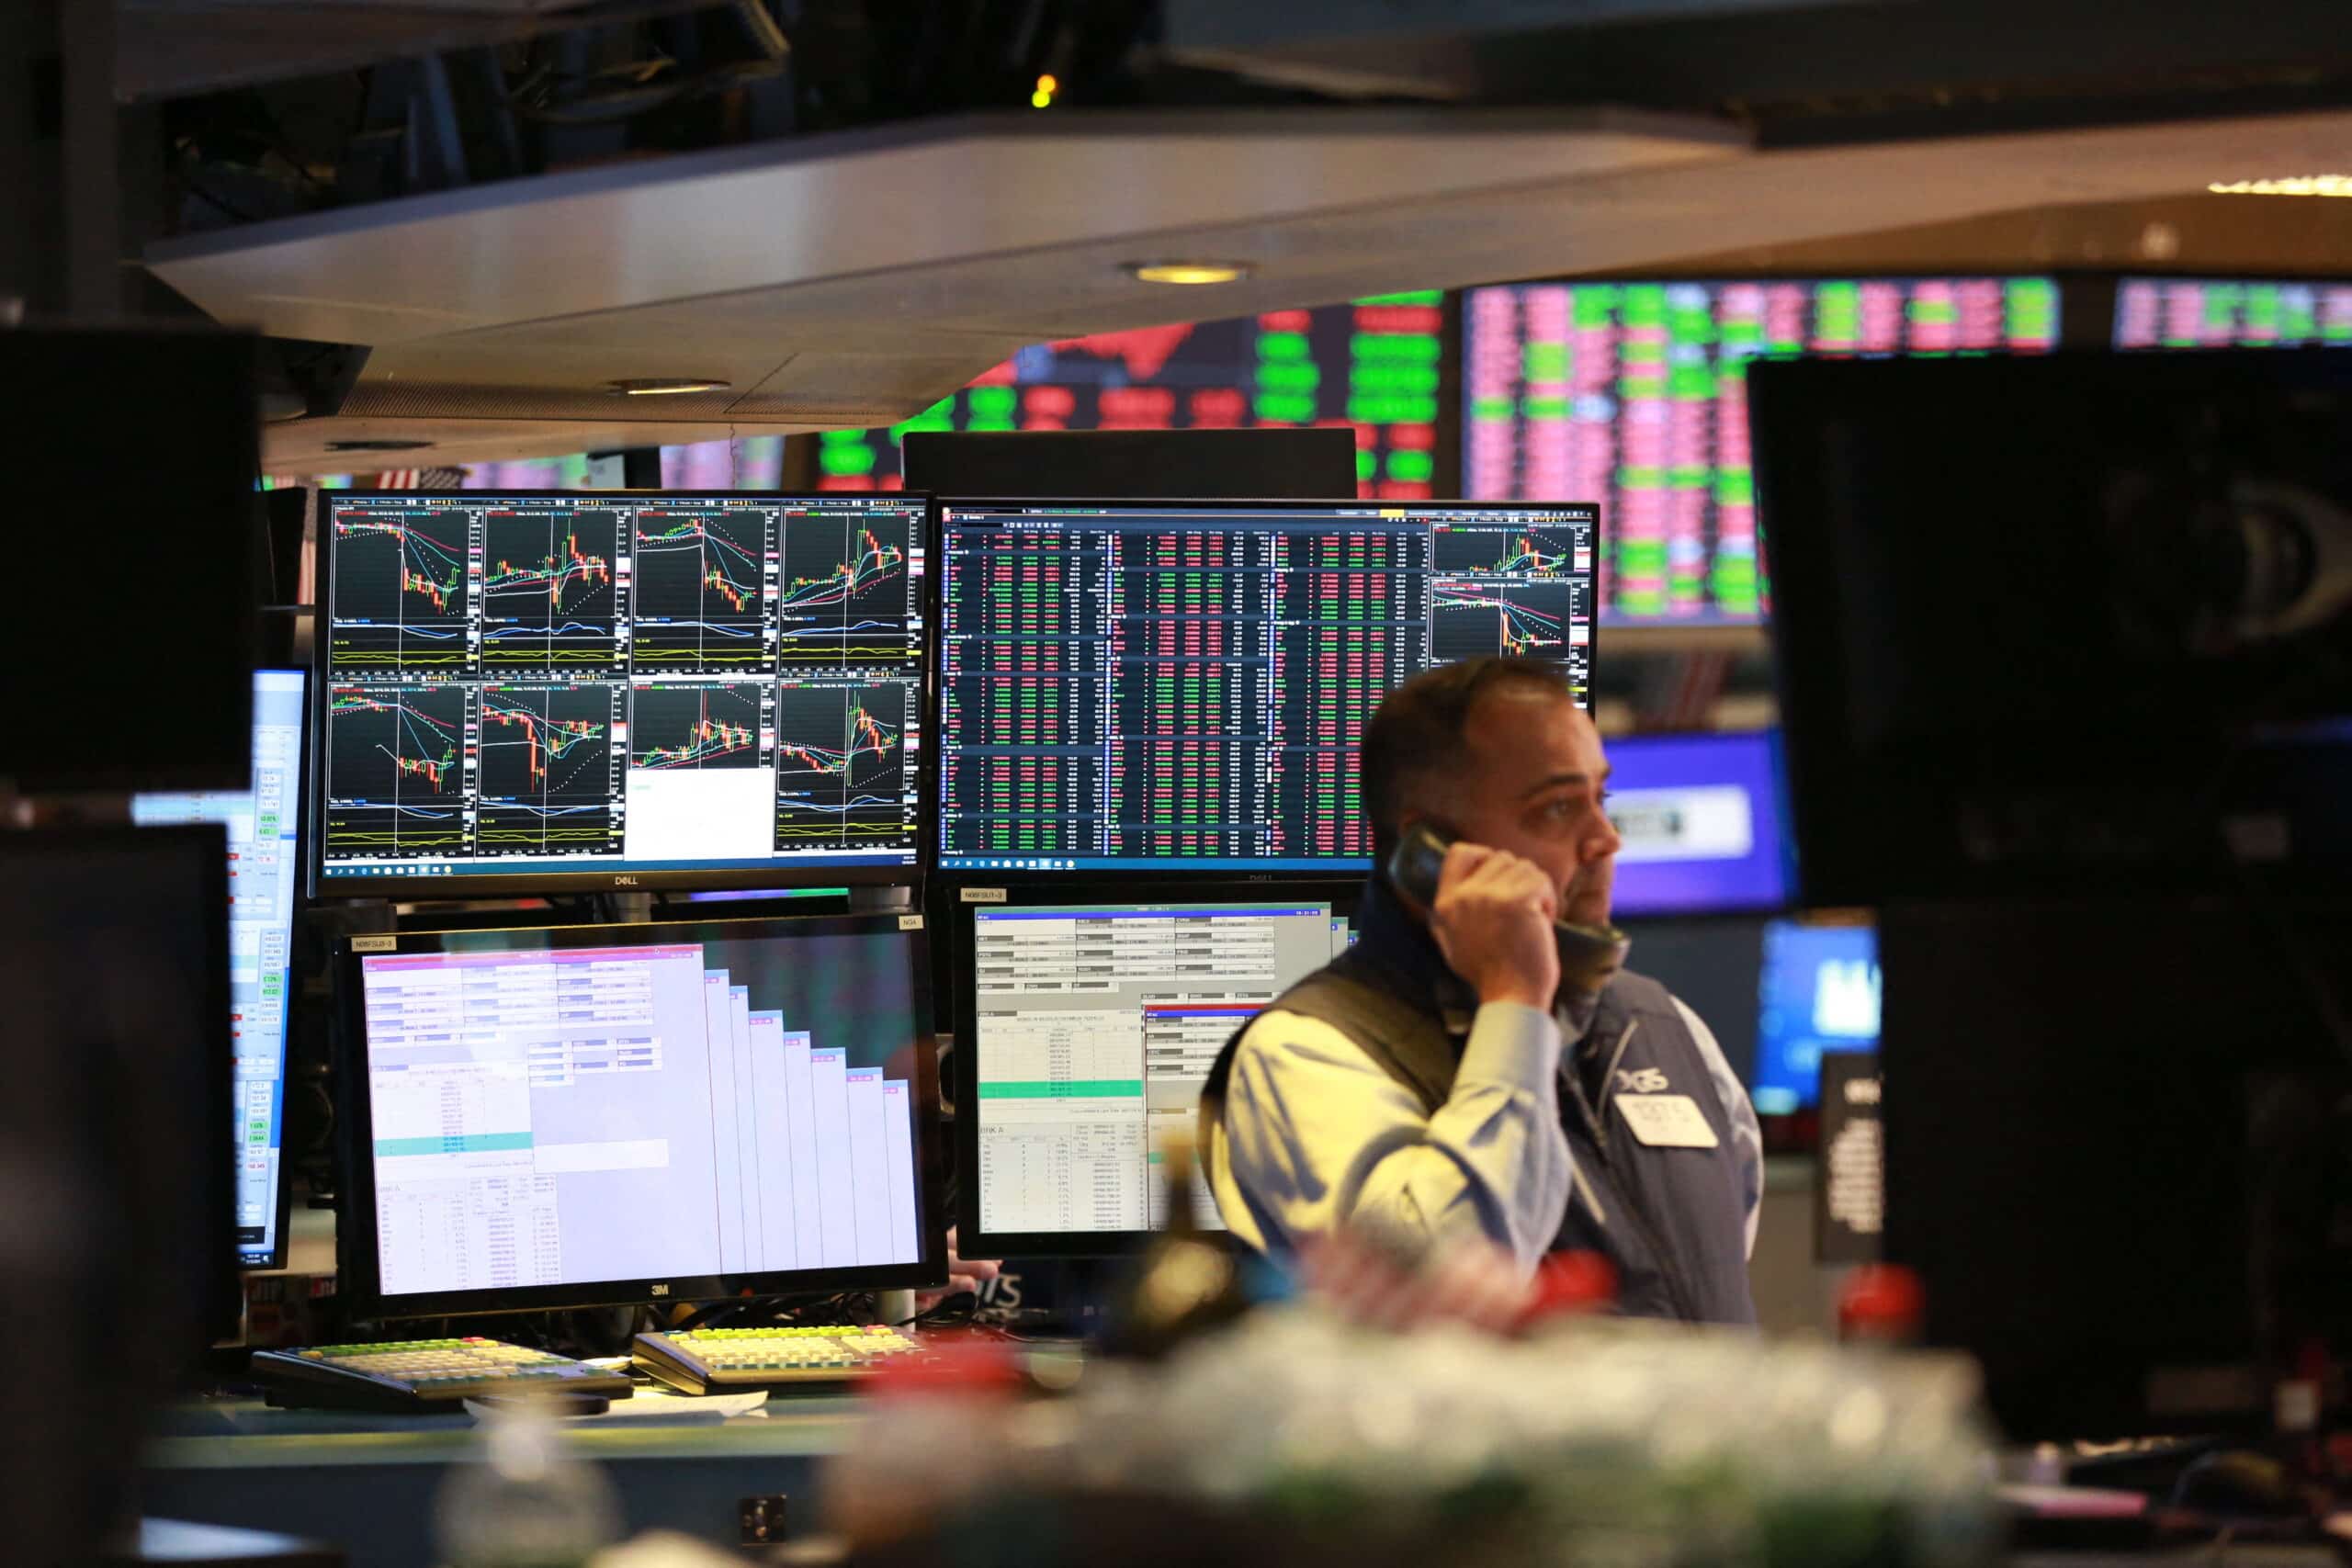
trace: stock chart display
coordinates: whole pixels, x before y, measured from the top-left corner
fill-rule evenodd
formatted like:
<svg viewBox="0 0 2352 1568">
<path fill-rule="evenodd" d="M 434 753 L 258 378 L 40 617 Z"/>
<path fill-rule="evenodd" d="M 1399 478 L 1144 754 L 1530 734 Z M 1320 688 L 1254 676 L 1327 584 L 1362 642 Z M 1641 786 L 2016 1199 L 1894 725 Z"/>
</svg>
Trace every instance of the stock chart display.
<svg viewBox="0 0 2352 1568">
<path fill-rule="evenodd" d="M 2059 288 L 2050 278 L 1955 277 L 1899 279 L 1567 282 L 1472 288 L 1464 299 L 1464 493 L 1474 500 L 1504 501 L 1561 496 L 1600 499 L 1608 525 L 1599 579 L 1602 621 L 1623 624 L 1733 624 L 1758 621 L 1770 605 L 1759 554 L 1745 404 L 1747 365 L 1763 355 L 1928 355 L 2050 351 L 2059 339 Z"/>
<path fill-rule="evenodd" d="M 1095 506 L 1040 503 L 1023 506 L 943 506 L 940 865 L 943 870 L 1087 870 L 1129 866 L 1348 871 L 1370 863 L 1354 758 L 1364 723 L 1386 692 L 1435 661 L 1509 652 L 1555 660 L 1589 702 L 1596 509 L 1231 503 Z"/>
<path fill-rule="evenodd" d="M 1032 346 L 910 421 L 883 430 L 824 432 L 819 437 L 820 487 L 829 491 L 888 490 L 901 485 L 899 437 L 908 430 L 1008 431 L 1211 429 L 1349 425 L 1356 430 L 1359 497 L 1423 501 L 1433 494 L 1444 297 L 1430 291 L 1371 298 L 1342 306 L 1275 311 L 1256 317 L 1138 329 Z"/>
<path fill-rule="evenodd" d="M 2352 281 L 2241 280 L 2174 277 L 2124 277 L 2118 281 L 2113 344 L 2124 350 L 2352 344 Z"/>
<path fill-rule="evenodd" d="M 375 878 L 602 877 L 684 873 L 699 879 L 781 869 L 905 868 L 916 863 L 924 636 L 922 614 L 925 508 L 890 498 L 379 492 L 334 494 L 326 520 L 327 631 L 322 884 L 357 890 Z"/>
</svg>

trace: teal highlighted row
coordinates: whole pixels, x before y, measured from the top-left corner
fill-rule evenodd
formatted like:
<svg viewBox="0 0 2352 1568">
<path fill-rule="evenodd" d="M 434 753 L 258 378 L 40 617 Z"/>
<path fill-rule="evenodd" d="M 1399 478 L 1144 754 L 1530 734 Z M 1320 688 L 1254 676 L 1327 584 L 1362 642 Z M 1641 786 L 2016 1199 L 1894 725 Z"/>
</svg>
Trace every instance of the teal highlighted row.
<svg viewBox="0 0 2352 1568">
<path fill-rule="evenodd" d="M 533 1146 L 533 1134 L 525 1132 L 379 1139 L 374 1142 L 375 1155 L 379 1157 L 526 1150 Z"/>
<path fill-rule="evenodd" d="M 1041 1080 L 985 1082 L 979 1085 L 980 1099 L 1126 1098 L 1141 1098 L 1144 1092 L 1142 1079 L 1106 1079 L 1051 1081 Z"/>
</svg>

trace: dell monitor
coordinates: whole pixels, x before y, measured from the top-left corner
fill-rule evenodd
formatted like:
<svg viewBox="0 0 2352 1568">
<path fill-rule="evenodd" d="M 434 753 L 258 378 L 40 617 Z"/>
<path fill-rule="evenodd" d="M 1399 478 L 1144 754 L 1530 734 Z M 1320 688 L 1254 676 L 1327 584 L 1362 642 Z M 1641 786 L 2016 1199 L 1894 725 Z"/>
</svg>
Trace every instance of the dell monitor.
<svg viewBox="0 0 2352 1568">
<path fill-rule="evenodd" d="M 263 670 L 253 675 L 250 789 L 235 793 L 143 794 L 131 797 L 132 818 L 141 825 L 216 822 L 225 831 L 229 907 L 230 1031 L 234 1049 L 232 1128 L 238 1263 L 250 1269 L 283 1267 L 288 1201 L 283 1179 L 283 1139 L 291 939 L 300 880 L 300 834 L 306 675 L 300 670 Z"/>
<path fill-rule="evenodd" d="M 935 1284 L 944 1280 L 944 1220 L 932 1154 L 939 1107 L 921 919 L 891 915 L 405 933 L 350 939 L 344 968 L 354 1205 L 344 1229 L 346 1277 L 370 1313 L 393 1317 Z"/>
<path fill-rule="evenodd" d="M 1191 1135 L 1201 1089 L 1224 1043 L 1268 1002 L 1342 952 L 1351 939 L 1341 907 L 1328 896 L 1287 896 L 1276 889 L 1141 885 L 1111 889 L 1100 885 L 1006 888 L 1004 903 L 963 904 L 963 1026 L 956 1048 L 961 1251 L 972 1256 L 1102 1255 L 1132 1249 L 1167 1222 L 1157 1168 L 1170 1135 Z M 1194 1187 L 1193 1218 L 1206 1227 L 1222 1224 L 1204 1182 Z"/>
<path fill-rule="evenodd" d="M 323 896 L 469 896 L 908 881 L 919 864 L 925 674 L 924 499 L 721 492 L 346 491 L 325 503 L 321 776 L 314 890 Z"/>
<path fill-rule="evenodd" d="M 1616 858 L 1613 911 L 1621 917 L 1638 918 L 1773 910 L 1790 899 L 1792 857 L 1785 835 L 1775 739 L 1770 732 L 1634 736 L 1611 739 L 1605 748 L 1611 769 L 1606 808 L 1623 843 Z"/>
<path fill-rule="evenodd" d="M 1582 703 L 1589 700 L 1596 508 L 1583 503 L 1525 505 L 943 500 L 938 866 L 944 874 L 1015 879 L 1126 869 L 1311 873 L 1343 877 L 1370 868 L 1371 842 L 1359 795 L 1356 750 L 1364 724 L 1388 690 L 1432 665 L 1503 653 L 1555 660 Z"/>
<path fill-rule="evenodd" d="M 1855 916 L 1770 920 L 1764 928 L 1761 963 L 1758 972 L 1755 1061 L 1750 1079 L 1751 1096 L 1759 1116 L 1785 1115 L 1817 1107 L 1823 1056 L 1838 1052 L 1867 1052 L 1876 1048 L 1880 1033 L 1882 985 L 1874 927 L 1865 917 Z"/>
</svg>

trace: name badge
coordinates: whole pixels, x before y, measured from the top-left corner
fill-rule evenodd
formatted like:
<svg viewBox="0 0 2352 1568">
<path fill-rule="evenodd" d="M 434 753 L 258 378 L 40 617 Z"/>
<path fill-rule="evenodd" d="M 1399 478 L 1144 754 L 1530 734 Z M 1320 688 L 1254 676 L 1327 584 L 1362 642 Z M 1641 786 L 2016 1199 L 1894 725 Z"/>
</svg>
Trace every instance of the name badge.
<svg viewBox="0 0 2352 1568">
<path fill-rule="evenodd" d="M 1710 1149 L 1719 1147 L 1719 1139 L 1694 1100 L 1688 1096 L 1664 1094 L 1618 1095 L 1612 1100 L 1634 1136 L 1645 1146 Z"/>
</svg>

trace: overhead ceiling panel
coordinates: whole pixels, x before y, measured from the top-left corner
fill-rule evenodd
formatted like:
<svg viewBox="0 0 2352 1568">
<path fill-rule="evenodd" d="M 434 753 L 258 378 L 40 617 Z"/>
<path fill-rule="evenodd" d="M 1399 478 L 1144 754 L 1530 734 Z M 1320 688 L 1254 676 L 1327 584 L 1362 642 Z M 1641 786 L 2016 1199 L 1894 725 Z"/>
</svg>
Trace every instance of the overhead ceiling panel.
<svg viewBox="0 0 2352 1568">
<path fill-rule="evenodd" d="M 2352 141 L 2352 113 L 2334 112 L 1763 152 L 1703 122 L 1589 111 L 1554 114 L 1321 110 L 1156 118 L 1089 115 L 978 118 L 887 134 L 860 133 L 524 181 L 232 231 L 157 248 L 150 265 L 213 315 L 287 336 L 377 344 L 341 416 L 271 427 L 268 461 L 286 469 L 348 467 L 328 446 L 363 427 L 434 440 L 435 460 L 570 450 L 652 430 L 660 440 L 888 423 L 913 413 L 1025 344 L 1136 326 L 1574 270 L 1667 265 L 1679 259 L 2037 207 L 2174 196 L 2219 179 L 2326 166 Z M 1253 263 L 1245 281 L 1189 290 L 1136 285 L 1120 264 L 1155 256 L 1215 256 Z M 612 378 L 678 375 L 728 380 L 728 393 L 688 400 L 606 398 L 598 389 Z"/>
</svg>

